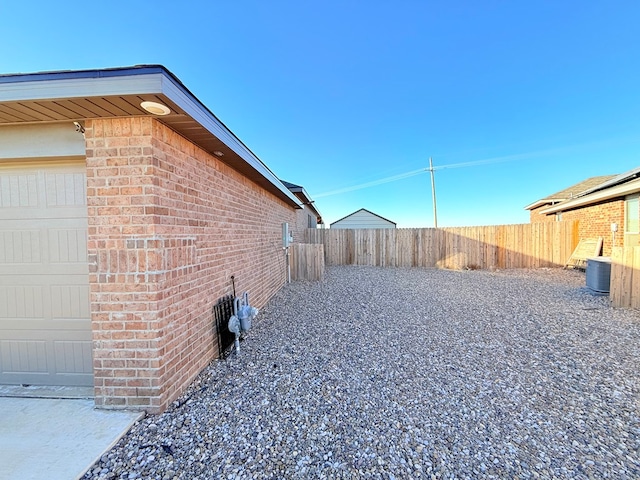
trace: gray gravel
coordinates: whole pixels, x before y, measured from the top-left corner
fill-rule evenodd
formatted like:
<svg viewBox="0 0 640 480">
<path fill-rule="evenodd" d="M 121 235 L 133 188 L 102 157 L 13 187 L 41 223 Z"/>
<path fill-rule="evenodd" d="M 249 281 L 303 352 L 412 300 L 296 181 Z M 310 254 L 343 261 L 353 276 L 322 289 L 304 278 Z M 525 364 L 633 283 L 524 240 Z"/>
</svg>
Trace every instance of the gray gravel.
<svg viewBox="0 0 640 480">
<path fill-rule="evenodd" d="M 487 272 L 363 267 L 330 267 L 323 282 L 288 284 L 261 312 L 238 354 L 212 363 L 166 413 L 143 419 L 85 475 L 84 479 L 349 478 L 401 479 L 414 478 L 534 478 L 623 479 L 640 478 L 640 311 L 610 308 L 608 298 L 588 293 L 583 273 L 553 269 Z"/>
</svg>

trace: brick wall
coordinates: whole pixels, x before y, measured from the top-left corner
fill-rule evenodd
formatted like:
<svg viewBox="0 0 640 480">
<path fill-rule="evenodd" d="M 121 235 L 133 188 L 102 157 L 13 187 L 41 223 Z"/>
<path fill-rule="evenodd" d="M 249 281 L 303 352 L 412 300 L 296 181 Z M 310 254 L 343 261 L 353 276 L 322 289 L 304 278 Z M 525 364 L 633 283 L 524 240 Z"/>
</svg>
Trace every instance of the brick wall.
<svg viewBox="0 0 640 480">
<path fill-rule="evenodd" d="M 308 228 L 309 222 L 309 214 L 312 218 L 314 224 L 317 222 L 316 217 L 312 210 L 306 206 L 303 207 L 305 208 L 297 210 L 296 215 L 296 219 L 295 224 L 291 226 L 295 244 L 296 243 L 304 243 L 305 239 L 305 232 Z"/>
<path fill-rule="evenodd" d="M 603 255 L 607 256 L 611 255 L 612 242 L 611 223 L 618 223 L 618 232 L 616 232 L 616 246 L 623 246 L 624 214 L 624 199 L 613 199 L 599 204 L 585 207 L 563 212 L 561 217 L 563 221 L 579 220 L 579 236 L 581 239 L 603 237 Z M 556 221 L 555 213 L 547 216 L 539 214 L 538 210 L 549 207 L 545 206 L 531 211 L 530 219 L 532 223 L 542 221 Z"/>
<path fill-rule="evenodd" d="M 96 405 L 105 408 L 135 408 L 155 412 L 163 411 L 210 361 L 218 355 L 211 308 L 218 298 L 231 292 L 231 275 L 235 275 L 237 292 L 249 291 L 251 303 L 260 308 L 285 282 L 285 260 L 281 245 L 281 222 L 296 222 L 296 210 L 151 117 L 87 121 L 86 127 L 87 162 L 88 232 Z"/>
<path fill-rule="evenodd" d="M 556 214 L 546 215 L 540 214 L 540 211 L 550 207 L 547 203 L 546 205 L 541 206 L 534 209 L 530 210 L 530 223 L 544 222 L 557 221 Z"/>
</svg>

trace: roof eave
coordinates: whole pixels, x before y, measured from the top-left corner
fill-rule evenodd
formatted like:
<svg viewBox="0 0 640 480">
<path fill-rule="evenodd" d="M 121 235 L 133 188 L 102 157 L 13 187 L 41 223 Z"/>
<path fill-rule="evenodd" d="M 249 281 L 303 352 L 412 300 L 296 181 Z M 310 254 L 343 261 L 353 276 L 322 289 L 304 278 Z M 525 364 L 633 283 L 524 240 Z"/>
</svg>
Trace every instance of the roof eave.
<svg viewBox="0 0 640 480">
<path fill-rule="evenodd" d="M 541 206 L 553 203 L 546 200 L 540 200 L 524 207 L 525 210 L 532 210 Z"/>
<path fill-rule="evenodd" d="M 614 186 L 627 183 L 634 178 L 638 178 L 638 175 L 640 175 L 640 167 L 637 167 L 631 170 L 615 176 L 612 178 L 598 185 L 584 191 L 579 194 L 581 196 L 614 187 Z"/>
<path fill-rule="evenodd" d="M 640 191 L 640 179 L 638 179 L 633 181 L 612 187 L 608 189 L 599 191 L 569 200 L 560 203 L 540 211 L 540 214 L 548 215 L 549 214 L 561 212 L 580 207 L 588 206 L 595 203 L 635 193 Z"/>
<path fill-rule="evenodd" d="M 229 157 L 220 159 L 245 175 L 293 207 L 301 208 L 300 202 L 282 183 L 264 163 L 242 142 L 169 71 L 163 66 L 155 65 L 98 70 L 45 72 L 32 74 L 0 75 L 0 103 L 31 101 L 53 101 L 65 99 L 88 99 L 100 97 L 144 96 L 156 96 L 167 100 L 171 107 L 176 108 L 185 115 L 173 118 L 153 117 L 172 128 L 172 122 L 184 124 L 185 116 L 197 123 L 199 131 L 194 131 L 188 124 L 180 133 L 191 141 L 213 154 L 203 143 L 209 141 L 203 138 L 204 130 L 210 138 L 223 143 L 230 151 Z M 140 115 L 152 115 L 140 110 Z M 77 116 L 68 120 L 79 120 Z"/>
<path fill-rule="evenodd" d="M 273 172 L 241 141 L 198 100 L 187 90 L 179 84 L 173 81 L 173 77 L 164 77 L 171 81 L 169 85 L 164 81 L 163 86 L 170 87 L 162 93 L 166 93 L 168 89 L 180 99 L 176 101 L 171 95 L 167 95 L 173 100 L 212 134 L 221 140 L 237 154 L 259 174 L 266 179 L 297 208 L 301 208 L 299 201 L 288 188 L 286 188 Z"/>
</svg>

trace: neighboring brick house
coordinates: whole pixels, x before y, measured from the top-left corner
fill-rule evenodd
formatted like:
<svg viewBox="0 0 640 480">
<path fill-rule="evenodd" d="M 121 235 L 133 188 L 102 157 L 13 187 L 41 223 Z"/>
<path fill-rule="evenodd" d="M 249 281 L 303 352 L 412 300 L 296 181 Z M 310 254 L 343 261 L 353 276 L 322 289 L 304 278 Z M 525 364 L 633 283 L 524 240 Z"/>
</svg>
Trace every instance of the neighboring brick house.
<svg viewBox="0 0 640 480">
<path fill-rule="evenodd" d="M 294 242 L 303 243 L 305 236 L 305 230 L 310 228 L 315 229 L 319 225 L 323 226 L 323 221 L 322 216 L 314 204 L 314 202 L 302 186 L 296 185 L 286 181 L 282 180 L 282 182 L 299 200 L 304 208 L 297 211 L 296 224 L 292 226 L 291 231 L 293 235 Z"/>
<path fill-rule="evenodd" d="M 377 229 L 381 228 L 394 229 L 397 227 L 396 223 L 372 212 L 366 209 L 362 208 L 330 224 L 330 229 Z"/>
<path fill-rule="evenodd" d="M 0 384 L 63 385 L 92 386 L 97 407 L 141 409 L 161 413 L 218 353 L 211 306 L 221 297 L 232 292 L 230 276 L 234 276 L 238 292 L 249 291 L 252 304 L 261 307 L 285 283 L 286 273 L 282 239 L 282 222 L 296 223 L 303 206 L 298 198 L 170 72 L 160 65 L 123 68 L 0 76 L 0 376 Z"/>
<path fill-rule="evenodd" d="M 603 238 L 603 255 L 610 255 L 612 246 L 631 246 L 640 244 L 639 213 L 640 167 L 619 175 L 598 176 L 590 178 L 561 191 L 537 201 L 525 207 L 530 213 L 530 223 L 550 221 L 579 220 L 579 238 Z"/>
</svg>

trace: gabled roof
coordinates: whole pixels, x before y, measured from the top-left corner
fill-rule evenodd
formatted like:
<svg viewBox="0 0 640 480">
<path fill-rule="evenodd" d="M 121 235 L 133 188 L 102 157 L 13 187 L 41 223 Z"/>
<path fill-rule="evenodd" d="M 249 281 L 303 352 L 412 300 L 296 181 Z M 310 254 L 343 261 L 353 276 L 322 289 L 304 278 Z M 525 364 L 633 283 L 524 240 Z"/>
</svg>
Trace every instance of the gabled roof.
<svg viewBox="0 0 640 480">
<path fill-rule="evenodd" d="M 152 116 L 202 148 L 292 206 L 301 208 L 299 200 L 279 180 L 267 166 L 169 71 L 163 65 L 142 65 L 130 67 L 74 71 L 63 71 L 0 75 L 0 126 L 53 122 L 81 122 L 87 119 L 133 116 Z M 143 101 L 157 102 L 169 108 L 169 114 L 162 116 L 153 115 L 140 106 Z"/>
<path fill-rule="evenodd" d="M 586 206 L 635 193 L 640 192 L 640 167 L 638 167 L 619 175 L 606 176 L 604 180 L 587 188 L 573 197 L 553 204 L 538 213 L 546 215 Z M 536 208 L 533 204 L 525 208 L 531 209 Z"/>
<path fill-rule="evenodd" d="M 360 209 L 345 216 L 340 219 L 335 221 L 330 224 L 330 226 L 342 221 L 360 212 L 365 212 L 371 215 L 379 218 L 394 225 L 398 225 L 396 223 L 383 217 L 368 210 L 363 208 Z"/>
<path fill-rule="evenodd" d="M 634 179 L 640 177 L 640 167 L 638 167 L 626 172 L 618 175 L 614 175 L 613 178 L 607 180 L 602 183 L 591 188 L 582 193 L 581 195 L 586 195 L 604 189 L 613 187 L 620 184 L 629 182 Z"/>
<path fill-rule="evenodd" d="M 283 180 L 280 181 L 302 202 L 302 205 L 306 206 L 316 215 L 317 219 L 317 223 L 323 223 L 322 216 L 319 211 L 314 205 L 315 201 L 311 199 L 311 198 L 303 187 Z"/>
<path fill-rule="evenodd" d="M 591 177 L 553 194 L 539 200 L 525 207 L 529 211 L 544 205 L 553 205 L 566 200 L 577 197 L 582 193 L 600 185 L 617 176 L 615 175 L 606 175 L 602 176 Z"/>
</svg>

